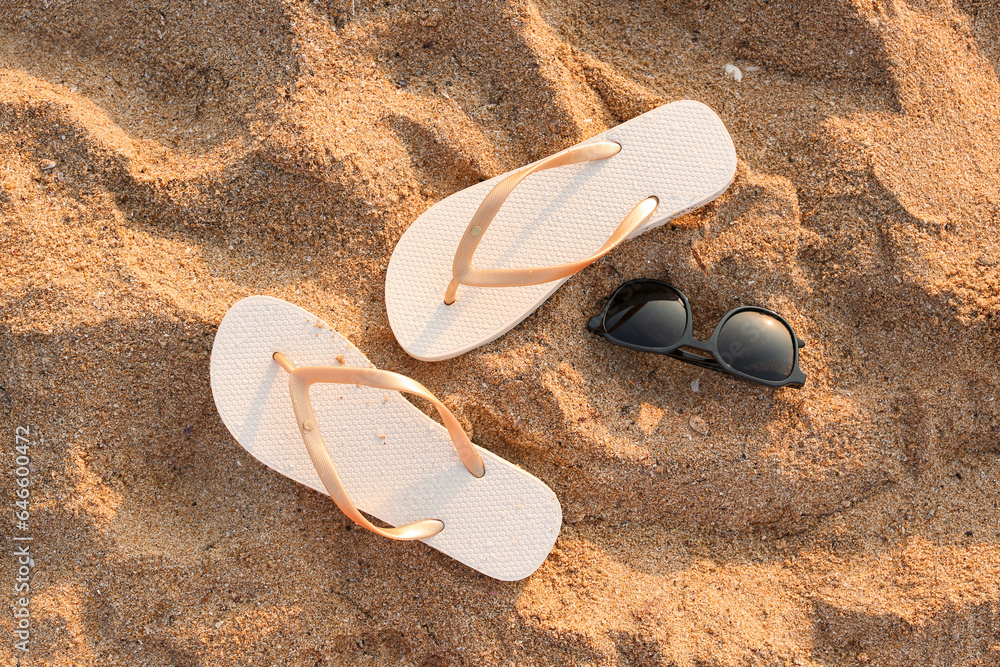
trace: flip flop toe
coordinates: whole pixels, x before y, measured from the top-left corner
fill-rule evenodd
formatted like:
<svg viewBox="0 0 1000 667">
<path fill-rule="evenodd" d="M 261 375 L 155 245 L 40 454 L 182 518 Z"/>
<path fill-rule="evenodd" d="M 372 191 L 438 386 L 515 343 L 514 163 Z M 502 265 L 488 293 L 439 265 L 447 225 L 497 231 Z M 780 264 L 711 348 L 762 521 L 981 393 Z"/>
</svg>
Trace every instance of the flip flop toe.
<svg viewBox="0 0 1000 667">
<path fill-rule="evenodd" d="M 710 202 L 727 190 L 736 172 L 736 156 L 733 143 L 722 121 L 709 107 L 695 101 L 679 101 L 654 109 L 582 143 L 533 164 L 455 193 L 430 208 L 409 227 L 395 247 L 387 271 L 385 293 L 389 321 L 398 342 L 411 356 L 428 361 L 450 359 L 492 341 L 526 318 L 572 275 L 628 239 Z"/>
<path fill-rule="evenodd" d="M 361 526 L 392 539 L 421 541 L 484 574 L 504 581 L 527 577 L 542 564 L 556 540 L 561 524 L 561 508 L 554 494 L 544 483 L 512 464 L 472 444 L 453 415 L 426 388 L 410 378 L 374 368 L 361 352 L 317 317 L 296 306 L 272 297 L 250 296 L 229 309 L 219 327 L 211 354 L 211 387 L 220 416 L 236 440 L 260 462 L 298 482 L 330 496 L 342 511 Z M 401 396 L 402 391 L 430 400 L 446 425 L 441 426 Z M 391 525 L 387 528 L 372 523 L 362 512 Z"/>
</svg>

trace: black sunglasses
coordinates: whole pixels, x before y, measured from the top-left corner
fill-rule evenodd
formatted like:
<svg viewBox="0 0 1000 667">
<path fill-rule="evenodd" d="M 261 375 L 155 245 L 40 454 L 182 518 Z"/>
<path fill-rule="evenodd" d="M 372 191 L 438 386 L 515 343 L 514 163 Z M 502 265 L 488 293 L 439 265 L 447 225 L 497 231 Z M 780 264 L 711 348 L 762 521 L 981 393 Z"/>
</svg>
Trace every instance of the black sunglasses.
<svg viewBox="0 0 1000 667">
<path fill-rule="evenodd" d="M 665 282 L 649 279 L 638 279 L 624 283 L 611 295 L 602 313 L 589 319 L 588 330 L 615 344 L 640 351 L 662 354 L 705 368 L 730 374 L 771 387 L 802 387 L 807 377 L 798 367 L 798 350 L 806 344 L 797 338 L 792 328 L 784 318 L 770 310 L 749 306 L 739 307 L 727 313 L 716 327 L 708 341 L 697 341 L 692 334 L 692 312 L 687 298 L 675 287 Z M 679 349 L 683 347 L 696 349 L 712 355 L 708 357 Z"/>
</svg>

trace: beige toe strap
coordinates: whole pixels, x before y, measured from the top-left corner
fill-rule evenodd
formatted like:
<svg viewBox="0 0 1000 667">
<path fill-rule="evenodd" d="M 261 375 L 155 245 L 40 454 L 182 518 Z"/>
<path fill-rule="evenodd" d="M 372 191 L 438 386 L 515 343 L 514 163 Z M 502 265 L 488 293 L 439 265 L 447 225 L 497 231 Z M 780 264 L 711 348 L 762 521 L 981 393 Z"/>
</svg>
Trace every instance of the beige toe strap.
<svg viewBox="0 0 1000 667">
<path fill-rule="evenodd" d="M 316 383 L 336 383 L 360 385 L 415 394 L 430 401 L 439 412 L 461 460 L 470 473 L 478 479 L 486 473 L 482 458 L 453 414 L 426 387 L 412 379 L 395 373 L 372 368 L 315 366 L 295 367 L 282 352 L 275 352 L 272 358 L 290 374 L 289 385 L 294 413 L 310 458 L 330 496 L 341 510 L 356 523 L 378 534 L 397 540 L 416 540 L 428 538 L 444 530 L 443 522 L 436 519 L 426 519 L 396 528 L 380 528 L 365 518 L 351 500 L 342 483 L 320 433 L 309 397 L 309 387 Z"/>
<path fill-rule="evenodd" d="M 614 142 L 604 141 L 571 148 L 551 156 L 519 171 L 500 181 L 485 198 L 473 216 L 459 244 L 453 263 L 453 278 L 445 293 L 444 301 L 448 306 L 455 302 L 459 285 L 482 287 L 511 287 L 540 284 L 568 277 L 605 255 L 622 242 L 644 222 L 655 209 L 658 202 L 654 196 L 642 201 L 628 214 L 609 239 L 597 252 L 583 259 L 555 266 L 514 269 L 482 270 L 471 267 L 472 258 L 485 232 L 514 188 L 530 175 L 546 169 L 611 157 L 621 151 L 621 146 Z"/>
</svg>

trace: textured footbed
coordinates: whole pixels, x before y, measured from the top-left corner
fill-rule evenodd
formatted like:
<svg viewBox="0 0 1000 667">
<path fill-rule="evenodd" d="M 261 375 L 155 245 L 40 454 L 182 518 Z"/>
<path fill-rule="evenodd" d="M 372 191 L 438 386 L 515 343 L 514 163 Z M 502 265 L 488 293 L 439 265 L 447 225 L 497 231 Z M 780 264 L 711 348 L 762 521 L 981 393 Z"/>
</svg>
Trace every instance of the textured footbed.
<svg viewBox="0 0 1000 667">
<path fill-rule="evenodd" d="M 656 196 L 660 203 L 648 222 L 632 237 L 712 201 L 727 189 L 735 174 L 737 162 L 734 145 L 721 119 L 708 107 L 695 101 L 678 101 L 653 110 L 581 143 L 609 140 L 618 142 L 623 149 L 610 159 L 556 168 L 533 174 L 515 188 L 482 238 L 471 263 L 478 269 L 522 268 L 556 265 L 589 256 L 600 248 L 634 206 L 647 197 Z M 494 340 L 528 316 L 566 280 L 532 286 L 504 288 L 459 287 L 456 302 L 449 307 L 442 300 L 452 276 L 452 263 L 460 240 L 474 212 L 491 189 L 508 174 L 504 174 L 449 196 L 421 215 L 402 236 L 391 257 L 387 271 L 385 295 L 389 321 L 399 344 L 411 355 L 427 362 L 452 358 Z"/>
<path fill-rule="evenodd" d="M 544 483 L 514 465 L 478 447 L 487 468 L 484 477 L 476 479 L 463 466 L 445 429 L 396 392 L 341 384 L 315 384 L 309 392 L 319 427 L 348 495 L 361 510 L 395 526 L 429 518 L 442 519 L 445 530 L 423 542 L 490 577 L 516 581 L 534 572 L 549 554 L 561 527 L 561 508 L 555 495 Z M 291 403 L 288 375 L 271 357 L 280 350 L 297 366 L 315 365 L 373 367 L 353 345 L 317 317 L 296 306 L 271 297 L 251 296 L 234 305 L 224 318 L 215 337 L 211 361 L 211 385 L 216 405 L 225 425 L 244 448 L 264 464 L 302 484 L 326 494 L 301 437 Z"/>
</svg>

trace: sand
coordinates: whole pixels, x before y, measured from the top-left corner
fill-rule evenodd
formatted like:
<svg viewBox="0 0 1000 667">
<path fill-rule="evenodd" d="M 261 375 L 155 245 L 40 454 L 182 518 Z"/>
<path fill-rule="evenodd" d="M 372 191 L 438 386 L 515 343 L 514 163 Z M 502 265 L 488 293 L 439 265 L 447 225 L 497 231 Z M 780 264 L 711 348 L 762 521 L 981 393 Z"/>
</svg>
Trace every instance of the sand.
<svg viewBox="0 0 1000 667">
<path fill-rule="evenodd" d="M 526 0 L 449 2 L 305 0 L 119 2 L 14 0 L 0 7 L 0 419 L 3 430 L 0 663 L 31 665 L 969 665 L 1000 665 L 1000 244 L 1000 9 L 990 0 L 771 0 Z M 553 553 L 537 573 L 520 583 L 495 582 L 420 544 L 395 543 L 354 527 L 330 501 L 259 464 L 232 439 L 215 411 L 207 375 L 213 334 L 228 306 L 250 293 L 278 296 L 316 313 L 353 341 L 378 366 L 415 377 L 444 399 L 480 444 L 545 480 L 561 498 L 565 521 Z M 421 212 L 452 192 L 579 141 L 676 98 L 701 100 L 720 113 L 741 158 L 735 182 L 717 202 L 626 244 L 575 277 L 509 335 L 458 359 L 429 365 L 410 358 L 396 345 L 384 310 L 383 278 L 394 243 Z M 585 332 L 585 322 L 623 280 L 644 276 L 669 280 L 689 295 L 701 337 L 735 304 L 763 305 L 784 314 L 804 340 L 805 389 L 776 390 L 608 344 Z M 13 645 L 17 536 L 32 536 L 31 640 L 26 654 Z M 32 429 L 30 527 L 15 527 L 15 428 Z M 725 73 L 727 63 L 742 68 L 742 82 Z"/>
</svg>

